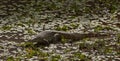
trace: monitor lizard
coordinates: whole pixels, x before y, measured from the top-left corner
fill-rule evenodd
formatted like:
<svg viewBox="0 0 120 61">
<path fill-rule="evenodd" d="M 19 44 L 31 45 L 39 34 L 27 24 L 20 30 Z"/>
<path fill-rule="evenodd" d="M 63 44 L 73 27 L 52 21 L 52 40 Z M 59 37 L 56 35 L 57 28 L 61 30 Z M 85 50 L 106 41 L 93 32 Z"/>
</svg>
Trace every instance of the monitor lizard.
<svg viewBox="0 0 120 61">
<path fill-rule="evenodd" d="M 52 43 L 56 43 L 61 42 L 62 38 L 69 39 L 73 40 L 71 41 L 79 40 L 90 37 L 99 37 L 103 36 L 101 37 L 108 36 L 108 34 L 94 33 L 83 33 L 85 34 L 77 33 L 71 33 L 63 31 L 43 31 L 41 32 L 36 35 L 35 36 L 33 39 L 29 40 L 31 42 L 38 42 L 38 44 L 45 44 L 46 45 Z"/>
</svg>

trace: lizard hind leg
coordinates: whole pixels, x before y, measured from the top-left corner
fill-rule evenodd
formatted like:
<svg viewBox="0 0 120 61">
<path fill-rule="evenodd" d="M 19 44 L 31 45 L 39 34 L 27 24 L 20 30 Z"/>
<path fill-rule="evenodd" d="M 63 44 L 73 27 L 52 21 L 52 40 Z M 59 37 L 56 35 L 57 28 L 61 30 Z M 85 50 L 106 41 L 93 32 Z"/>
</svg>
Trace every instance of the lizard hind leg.
<svg viewBox="0 0 120 61">
<path fill-rule="evenodd" d="M 56 43 L 61 42 L 61 35 L 57 33 L 54 35 L 54 39 L 53 43 Z"/>
</svg>

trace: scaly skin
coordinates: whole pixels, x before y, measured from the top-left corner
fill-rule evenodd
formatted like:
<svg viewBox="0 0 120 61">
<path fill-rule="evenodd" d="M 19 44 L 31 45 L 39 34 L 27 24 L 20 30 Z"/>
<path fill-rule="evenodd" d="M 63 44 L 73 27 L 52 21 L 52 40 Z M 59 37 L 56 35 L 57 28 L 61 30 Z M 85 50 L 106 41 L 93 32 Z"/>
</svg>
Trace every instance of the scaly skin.
<svg viewBox="0 0 120 61">
<path fill-rule="evenodd" d="M 41 32 L 37 35 L 35 36 L 36 37 L 29 41 L 33 42 L 37 42 L 41 44 L 46 44 L 53 43 L 60 42 L 62 38 L 69 39 L 74 40 L 72 41 L 76 40 L 80 40 L 84 38 L 91 37 L 97 37 L 104 36 L 102 37 L 107 36 L 109 35 L 97 33 L 89 33 L 85 34 L 75 33 L 70 33 L 62 31 L 43 31 Z"/>
</svg>

